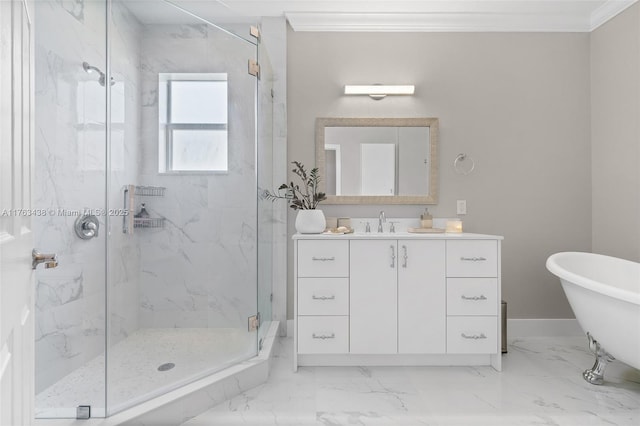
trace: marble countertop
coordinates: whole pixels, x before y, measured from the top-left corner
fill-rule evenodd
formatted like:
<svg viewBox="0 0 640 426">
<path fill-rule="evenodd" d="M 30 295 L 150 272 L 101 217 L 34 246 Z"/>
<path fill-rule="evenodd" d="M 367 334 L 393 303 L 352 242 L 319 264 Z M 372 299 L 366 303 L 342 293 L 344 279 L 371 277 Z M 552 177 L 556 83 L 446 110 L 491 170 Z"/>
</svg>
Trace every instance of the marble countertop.
<svg viewBox="0 0 640 426">
<path fill-rule="evenodd" d="M 303 234 L 297 233 L 292 236 L 293 240 L 306 239 L 452 239 L 475 240 L 503 240 L 502 236 L 472 233 L 411 233 L 406 231 L 402 231 L 393 233 L 388 232 L 378 233 L 374 231 L 369 233 L 363 232 L 357 232 L 346 234 Z"/>
</svg>

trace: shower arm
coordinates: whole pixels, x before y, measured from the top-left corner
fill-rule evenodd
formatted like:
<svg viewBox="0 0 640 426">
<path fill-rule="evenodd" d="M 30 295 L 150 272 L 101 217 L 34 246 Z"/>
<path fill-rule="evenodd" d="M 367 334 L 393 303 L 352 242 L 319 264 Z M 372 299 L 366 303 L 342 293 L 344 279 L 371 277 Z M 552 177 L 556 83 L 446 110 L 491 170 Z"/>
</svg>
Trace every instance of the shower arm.
<svg viewBox="0 0 640 426">
<path fill-rule="evenodd" d="M 99 84 L 103 86 L 105 86 L 106 80 L 106 74 L 103 72 L 98 68 L 89 64 L 89 63 L 85 61 L 85 62 L 82 63 L 83 69 L 88 73 L 96 72 L 99 76 Z M 115 82 L 112 76 L 111 79 L 110 85 L 114 86 Z"/>
<path fill-rule="evenodd" d="M 105 75 L 100 69 L 94 66 L 93 66 L 86 62 L 83 62 L 82 65 L 84 70 L 88 73 L 90 73 L 94 71 L 98 73 L 101 77 Z"/>
</svg>

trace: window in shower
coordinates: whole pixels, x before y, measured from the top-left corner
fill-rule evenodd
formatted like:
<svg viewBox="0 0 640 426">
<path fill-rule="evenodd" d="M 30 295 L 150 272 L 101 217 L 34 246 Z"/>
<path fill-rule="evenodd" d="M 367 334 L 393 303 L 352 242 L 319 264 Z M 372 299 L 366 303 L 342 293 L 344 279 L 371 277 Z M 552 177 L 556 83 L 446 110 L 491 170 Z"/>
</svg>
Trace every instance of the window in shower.
<svg viewBox="0 0 640 426">
<path fill-rule="evenodd" d="M 160 172 L 168 173 L 177 172 L 228 172 L 228 109 L 227 105 L 228 91 L 227 73 L 159 73 L 159 137 L 160 141 L 159 158 Z"/>
</svg>

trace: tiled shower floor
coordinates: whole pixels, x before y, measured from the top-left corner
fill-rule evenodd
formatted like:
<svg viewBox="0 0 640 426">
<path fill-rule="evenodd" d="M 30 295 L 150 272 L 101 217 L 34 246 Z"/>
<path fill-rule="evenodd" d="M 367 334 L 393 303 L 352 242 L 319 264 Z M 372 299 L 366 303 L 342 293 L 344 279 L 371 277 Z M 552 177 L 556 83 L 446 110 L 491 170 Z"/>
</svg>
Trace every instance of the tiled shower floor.
<svg viewBox="0 0 640 426">
<path fill-rule="evenodd" d="M 619 362 L 611 363 L 605 375 L 605 386 L 590 385 L 582 379 L 581 372 L 592 365 L 594 360 L 587 348 L 587 341 L 584 337 L 519 339 L 510 343 L 508 354 L 503 355 L 503 372 L 498 372 L 489 367 L 300 367 L 297 373 L 292 372 L 292 338 L 282 339 L 277 345 L 269 381 L 234 398 L 186 422 L 184 426 L 236 425 L 323 426 L 359 425 L 403 426 L 432 425 L 460 426 L 533 425 L 564 426 L 609 425 L 640 426 L 640 371 Z"/>
<path fill-rule="evenodd" d="M 107 400 L 111 411 L 115 412 L 163 393 L 178 386 L 256 355 L 256 334 L 237 329 L 171 328 L 167 329 L 140 329 L 109 349 L 108 364 Z M 37 418 L 58 417 L 74 417 L 77 405 L 92 405 L 92 416 L 103 416 L 105 403 L 105 358 L 102 354 L 38 394 L 35 402 Z M 175 367 L 165 371 L 158 371 L 158 367 L 166 363 L 174 363 Z"/>
</svg>

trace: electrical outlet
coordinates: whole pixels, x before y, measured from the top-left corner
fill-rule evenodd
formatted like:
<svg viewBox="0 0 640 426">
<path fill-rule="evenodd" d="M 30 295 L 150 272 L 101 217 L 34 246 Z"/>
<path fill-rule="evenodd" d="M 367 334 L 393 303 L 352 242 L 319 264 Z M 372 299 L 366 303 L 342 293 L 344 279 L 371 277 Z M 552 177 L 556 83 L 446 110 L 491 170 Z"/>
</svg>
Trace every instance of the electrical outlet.
<svg viewBox="0 0 640 426">
<path fill-rule="evenodd" d="M 467 211 L 466 200 L 457 200 L 457 214 L 460 215 L 466 215 L 467 213 Z"/>
</svg>

